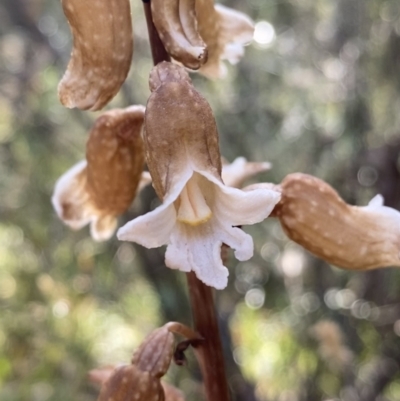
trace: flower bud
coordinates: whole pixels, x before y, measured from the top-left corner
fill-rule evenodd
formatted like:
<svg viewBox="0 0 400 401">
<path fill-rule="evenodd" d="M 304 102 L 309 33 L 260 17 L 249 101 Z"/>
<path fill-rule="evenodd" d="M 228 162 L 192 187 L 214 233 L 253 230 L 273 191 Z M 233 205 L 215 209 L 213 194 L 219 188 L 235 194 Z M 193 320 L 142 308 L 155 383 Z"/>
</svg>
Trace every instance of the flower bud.
<svg viewBox="0 0 400 401">
<path fill-rule="evenodd" d="M 383 206 L 383 198 L 379 195 L 373 198 L 367 207 L 359 207 L 346 204 L 339 196 L 335 190 L 322 180 L 305 174 L 295 173 L 287 176 L 281 184 L 281 200 L 275 208 L 274 213 L 279 218 L 283 228 L 289 238 L 298 243 L 314 254 L 330 263 L 346 269 L 364 270 L 388 266 L 400 266 L 400 212 L 392 208 Z"/>
<path fill-rule="evenodd" d="M 59 84 L 58 91 L 60 100 L 63 105 L 69 108 L 77 107 L 81 109 L 99 110 L 109 102 L 116 94 L 125 80 L 130 68 L 133 50 L 133 42 L 130 7 L 128 0 L 100 0 L 92 1 L 70 0 L 62 0 L 62 5 L 70 26 L 73 37 L 73 48 L 70 61 L 63 77 Z"/>
<path fill-rule="evenodd" d="M 91 222 L 91 233 L 94 239 L 101 241 L 107 239 L 112 235 L 116 228 L 118 216 L 127 210 L 134 198 L 142 177 L 144 182 L 149 182 L 147 175 L 143 175 L 144 157 L 143 142 L 141 136 L 144 117 L 144 106 L 132 106 L 128 108 L 112 110 L 105 113 L 97 119 L 89 135 L 86 154 L 87 160 L 79 163 L 69 170 L 57 181 L 52 199 L 53 205 L 59 217 L 73 229 L 79 229 Z"/>
</svg>

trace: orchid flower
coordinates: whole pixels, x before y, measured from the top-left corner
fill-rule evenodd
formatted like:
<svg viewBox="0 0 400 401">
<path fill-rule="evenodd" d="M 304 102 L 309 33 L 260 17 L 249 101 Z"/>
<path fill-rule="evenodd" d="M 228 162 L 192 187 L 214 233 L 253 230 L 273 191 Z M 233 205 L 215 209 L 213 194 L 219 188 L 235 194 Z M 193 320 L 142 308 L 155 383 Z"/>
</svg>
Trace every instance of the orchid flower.
<svg viewBox="0 0 400 401">
<path fill-rule="evenodd" d="M 227 284 L 228 271 L 222 262 L 220 254 L 223 242 L 234 249 L 236 258 L 240 260 L 247 260 L 253 256 L 253 242 L 251 237 L 236 226 L 260 222 L 266 218 L 280 199 L 280 193 L 267 189 L 259 189 L 244 191 L 226 186 L 221 179 L 221 161 L 218 144 L 218 134 L 215 121 L 210 107 L 207 102 L 194 88 L 187 73 L 182 67 L 164 62 L 153 68 L 150 78 L 151 95 L 146 108 L 144 137 L 145 141 L 147 162 L 153 181 L 153 186 L 163 203 L 156 209 L 131 221 L 118 230 L 118 239 L 136 242 L 148 248 L 153 248 L 167 245 L 165 262 L 168 267 L 186 272 L 194 271 L 199 279 L 208 285 L 222 290 Z"/>
<path fill-rule="evenodd" d="M 137 191 L 150 181 L 147 173 L 143 173 L 144 158 L 143 145 L 141 134 L 144 117 L 144 106 L 132 106 L 125 109 L 117 109 L 106 112 L 98 118 L 90 133 L 87 145 L 86 160 L 79 162 L 69 170 L 57 181 L 52 199 L 53 205 L 59 217 L 69 226 L 73 229 L 79 229 L 90 223 L 92 237 L 99 242 L 111 237 L 117 226 L 117 217 L 128 209 Z"/>
</svg>

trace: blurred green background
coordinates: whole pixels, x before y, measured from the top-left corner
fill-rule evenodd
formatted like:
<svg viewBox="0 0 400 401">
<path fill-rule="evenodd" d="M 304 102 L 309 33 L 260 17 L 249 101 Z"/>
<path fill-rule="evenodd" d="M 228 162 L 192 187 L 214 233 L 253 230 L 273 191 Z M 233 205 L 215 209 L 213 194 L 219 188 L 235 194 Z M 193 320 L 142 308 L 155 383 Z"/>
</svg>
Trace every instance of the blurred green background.
<svg viewBox="0 0 400 401">
<path fill-rule="evenodd" d="M 73 233 L 58 220 L 49 202 L 56 179 L 84 156 L 87 133 L 96 117 L 102 114 L 65 109 L 58 101 L 56 88 L 69 60 L 72 39 L 59 1 L 42 0 L 0 0 L 0 401 L 95 401 L 99 390 L 86 381 L 87 370 L 112 363 L 125 362 L 147 333 L 170 319 L 191 324 L 184 275 L 163 267 L 163 250 L 150 251 L 115 239 L 101 245 L 92 241 L 86 229 Z M 273 170 L 258 177 L 262 181 L 279 183 L 285 175 L 297 171 L 312 174 L 330 182 L 349 203 L 364 205 L 378 192 L 383 194 L 387 205 L 400 208 L 400 4 L 398 0 L 251 0 L 223 2 L 246 13 L 256 21 L 255 40 L 238 66 L 229 68 L 227 79 L 213 82 L 195 74 L 192 80 L 212 105 L 218 123 L 222 154 L 230 160 L 242 155 L 251 160 L 273 162 Z M 244 229 L 254 235 L 256 253 L 252 260 L 241 264 L 230 257 L 230 286 L 216 295 L 230 383 L 234 401 L 400 401 L 400 271 L 392 268 L 362 273 L 342 271 L 317 259 L 286 238 L 276 220 L 270 218 L 262 224 Z M 152 65 L 141 1 L 132 1 L 135 36 L 134 61 L 125 86 L 107 108 L 123 107 L 136 103 L 145 104 L 149 93 L 147 79 Z M 166 379 L 180 387 L 191 401 L 201 401 L 200 377 L 193 357 L 186 368 L 171 367 Z M 155 193 L 148 187 L 139 197 L 121 223 L 149 209 Z"/>
</svg>

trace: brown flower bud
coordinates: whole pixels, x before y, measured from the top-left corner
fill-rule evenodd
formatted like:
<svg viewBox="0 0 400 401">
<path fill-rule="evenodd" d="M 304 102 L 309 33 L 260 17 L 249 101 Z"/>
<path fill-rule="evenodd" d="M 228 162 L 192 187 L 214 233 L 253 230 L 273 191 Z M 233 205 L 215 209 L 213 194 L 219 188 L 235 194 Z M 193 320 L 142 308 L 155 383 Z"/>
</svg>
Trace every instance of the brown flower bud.
<svg viewBox="0 0 400 401">
<path fill-rule="evenodd" d="M 195 0 L 152 0 L 151 4 L 153 20 L 161 40 L 169 54 L 175 59 L 187 67 L 196 70 L 207 60 L 207 51 L 204 43 L 197 30 L 197 22 L 195 16 Z"/>
<path fill-rule="evenodd" d="M 135 196 L 142 174 L 144 163 L 143 143 L 141 134 L 144 118 L 144 106 L 132 106 L 125 109 L 116 109 L 107 112 L 97 119 L 89 135 L 86 154 L 88 162 L 82 162 L 75 166 L 60 178 L 57 182 L 52 200 L 56 211 L 61 219 L 74 229 L 78 229 L 91 222 L 91 234 L 97 240 L 104 240 L 109 238 L 115 230 L 117 222 L 116 217 L 127 210 Z"/>
<path fill-rule="evenodd" d="M 194 166 L 199 170 L 205 170 L 220 180 L 221 164 L 218 141 L 218 133 L 213 113 L 206 99 L 194 89 L 186 71 L 182 67 L 167 62 L 163 62 L 154 67 L 150 76 L 150 85 L 152 92 L 146 107 L 144 136 L 146 147 L 146 156 L 148 167 L 153 179 L 153 185 L 158 195 L 161 199 L 181 177 L 190 166 Z"/>
<path fill-rule="evenodd" d="M 126 365 L 115 368 L 108 380 L 102 386 L 98 401 L 150 401 L 164 401 L 165 399 L 163 388 L 159 379 L 154 378 L 149 372 L 142 371 L 137 367 L 133 365 Z"/>
<path fill-rule="evenodd" d="M 352 206 L 345 203 L 333 188 L 323 181 L 308 175 L 298 173 L 288 175 L 281 184 L 282 195 L 281 200 L 275 208 L 274 213 L 279 218 L 283 228 L 289 237 L 317 256 L 335 265 L 348 269 L 364 270 L 394 265 L 400 267 L 400 213 L 396 210 L 383 206 L 383 199 L 379 194 L 365 207 Z"/>
<path fill-rule="evenodd" d="M 116 94 L 125 80 L 130 68 L 133 50 L 133 40 L 129 0 L 100 0 L 92 1 L 70 0 L 62 0 L 63 9 L 69 23 L 73 37 L 73 48 L 70 61 L 63 77 L 59 84 L 58 90 L 61 103 L 68 108 L 77 107 L 81 109 L 99 110 L 109 102 Z"/>
<path fill-rule="evenodd" d="M 203 340 L 200 336 L 188 327 L 176 322 L 171 322 L 152 332 L 143 342 L 133 356 L 131 365 L 125 365 L 114 367 L 106 367 L 89 372 L 89 378 L 92 382 L 102 384 L 102 388 L 99 396 L 98 401 L 165 401 L 184 401 L 184 396 L 177 388 L 165 383 L 161 383 L 160 378 L 166 373 L 171 361 L 174 349 L 174 337 L 173 333 L 185 336 L 189 345 L 190 341 L 197 342 Z"/>
<path fill-rule="evenodd" d="M 144 118 L 144 108 L 140 106 L 133 106 L 126 109 L 116 109 L 107 112 L 97 119 L 90 133 L 86 148 L 87 170 L 87 188 L 95 206 L 106 213 L 117 215 L 122 214 L 131 204 L 143 170 L 144 160 L 143 142 L 141 136 L 142 127 Z"/>
</svg>

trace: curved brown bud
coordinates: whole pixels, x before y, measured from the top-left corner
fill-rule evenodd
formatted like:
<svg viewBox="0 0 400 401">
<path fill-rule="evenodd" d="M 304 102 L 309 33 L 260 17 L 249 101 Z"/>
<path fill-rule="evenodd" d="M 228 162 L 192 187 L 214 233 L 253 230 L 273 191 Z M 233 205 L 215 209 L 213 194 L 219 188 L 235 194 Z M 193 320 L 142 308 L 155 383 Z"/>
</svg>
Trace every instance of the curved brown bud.
<svg viewBox="0 0 400 401">
<path fill-rule="evenodd" d="M 365 207 L 359 207 L 346 204 L 339 196 L 335 190 L 322 180 L 305 174 L 296 173 L 288 175 L 281 184 L 282 195 L 281 200 L 275 209 L 275 215 L 279 218 L 284 230 L 290 238 L 317 256 L 333 264 L 347 269 L 364 270 L 388 266 L 400 266 L 400 213 L 396 210 L 383 206 L 383 199 L 379 194 Z"/>
<path fill-rule="evenodd" d="M 69 108 L 77 107 L 81 109 L 99 110 L 109 102 L 116 94 L 125 80 L 130 68 L 133 50 L 133 40 L 129 0 L 102 0 L 92 1 L 70 0 L 62 0 L 63 9 L 69 23 L 73 37 L 73 48 L 67 69 L 58 87 L 59 98 L 62 104 Z"/>
<path fill-rule="evenodd" d="M 102 386 L 98 401 L 150 401 L 164 401 L 165 399 L 163 388 L 159 379 L 152 377 L 149 372 L 144 372 L 134 365 L 126 365 L 115 368 L 108 380 Z"/>
<path fill-rule="evenodd" d="M 132 106 L 126 109 L 117 109 L 106 112 L 97 120 L 90 133 L 86 148 L 87 168 L 87 188 L 96 207 L 106 213 L 118 215 L 126 211 L 133 199 L 143 171 L 144 159 L 143 142 L 141 136 L 142 127 L 144 119 L 144 106 Z"/>
<path fill-rule="evenodd" d="M 153 20 L 154 24 L 163 43 L 168 53 L 175 59 L 188 68 L 196 70 L 207 60 L 207 51 L 204 43 L 197 30 L 195 14 L 195 0 L 152 0 L 151 5 Z"/>
<path fill-rule="evenodd" d="M 109 238 L 115 230 L 118 216 L 127 210 L 134 198 L 141 179 L 144 165 L 144 158 L 143 141 L 141 135 L 144 118 L 144 106 L 132 106 L 125 109 L 116 109 L 107 112 L 97 119 L 89 135 L 86 152 L 87 160 L 79 163 L 62 176 L 56 184 L 52 200 L 55 209 L 60 218 L 67 224 L 75 229 L 81 228 L 91 222 L 91 233 L 94 239 L 101 241 Z M 143 181 L 149 182 L 148 178 Z"/>
<path fill-rule="evenodd" d="M 155 377 L 162 377 L 166 372 L 170 364 L 172 358 L 174 346 L 174 335 L 170 332 L 166 326 L 164 326 L 155 330 L 149 334 L 134 354 L 132 358 L 132 364 L 138 367 L 141 371 L 148 372 Z"/>
<path fill-rule="evenodd" d="M 212 111 L 207 101 L 193 86 L 187 74 L 182 67 L 167 62 L 163 62 L 154 67 L 151 74 L 151 86 L 153 90 L 146 107 L 144 136 L 146 147 L 146 156 L 148 167 L 153 179 L 153 184 L 158 196 L 162 199 L 173 183 L 178 181 L 190 165 L 195 166 L 200 170 L 208 171 L 220 180 L 221 164 L 218 141 L 218 132 Z M 156 76 L 159 84 L 154 84 Z"/>
</svg>

